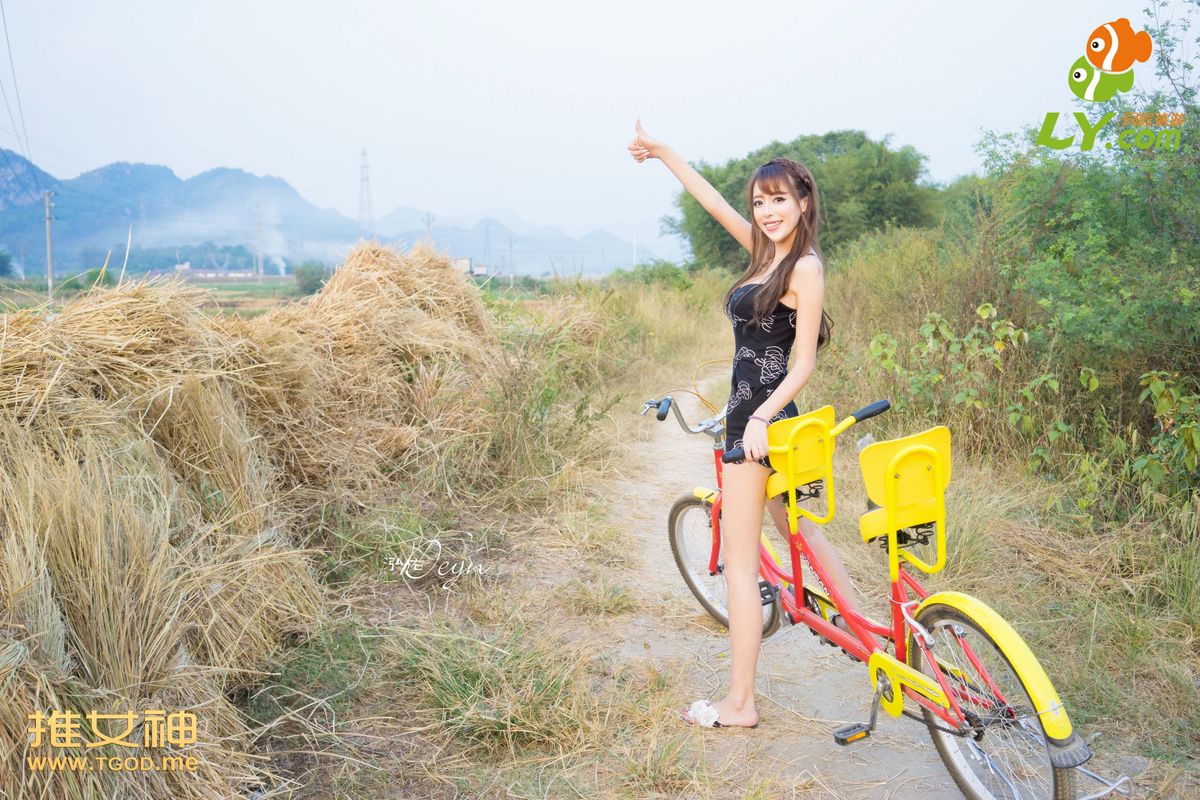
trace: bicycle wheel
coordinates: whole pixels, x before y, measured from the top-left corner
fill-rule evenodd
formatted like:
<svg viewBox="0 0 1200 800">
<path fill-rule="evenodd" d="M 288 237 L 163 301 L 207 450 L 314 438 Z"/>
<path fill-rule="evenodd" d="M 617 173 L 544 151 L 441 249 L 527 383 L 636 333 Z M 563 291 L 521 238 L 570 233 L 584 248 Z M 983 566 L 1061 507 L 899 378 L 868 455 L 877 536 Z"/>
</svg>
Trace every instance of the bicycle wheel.
<svg viewBox="0 0 1200 800">
<path fill-rule="evenodd" d="M 709 614 L 722 625 L 728 627 L 729 623 L 725 577 L 720 570 L 723 565 L 723 553 L 718 554 L 718 573 L 711 575 L 708 568 L 712 547 L 711 506 L 693 495 L 683 495 L 675 502 L 669 514 L 668 529 L 670 547 L 683 579 L 695 597 Z M 763 638 L 771 635 L 781 627 L 777 601 L 763 606 Z"/>
<path fill-rule="evenodd" d="M 999 645 L 976 620 L 958 609 L 936 604 L 923 609 L 916 619 L 934 638 L 932 651 L 948 684 L 975 731 L 966 735 L 951 733 L 946 723 L 927 709 L 922 709 L 927 727 L 940 756 L 963 794 L 972 800 L 1070 800 L 1076 799 L 1075 770 L 1056 768 L 1051 762 L 1045 731 L 1021 677 Z M 933 677 L 934 670 L 910 636 L 908 664 Z M 979 664 L 978 669 L 964 647 L 964 642 Z"/>
</svg>

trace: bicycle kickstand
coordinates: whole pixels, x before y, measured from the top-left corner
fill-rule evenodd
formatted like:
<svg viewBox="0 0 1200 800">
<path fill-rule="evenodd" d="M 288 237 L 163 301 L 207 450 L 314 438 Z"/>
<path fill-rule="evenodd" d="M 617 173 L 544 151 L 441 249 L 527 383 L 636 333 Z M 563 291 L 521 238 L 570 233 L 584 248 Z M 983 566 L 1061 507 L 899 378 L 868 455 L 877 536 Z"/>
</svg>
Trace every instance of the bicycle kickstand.
<svg viewBox="0 0 1200 800">
<path fill-rule="evenodd" d="M 881 698 L 884 688 L 884 680 L 882 676 L 874 695 L 869 723 L 856 723 L 836 729 L 833 735 L 837 744 L 844 746 L 868 737 L 875 727 L 880 706 Z"/>
<path fill-rule="evenodd" d="M 1132 794 L 1132 779 L 1127 775 L 1122 775 L 1115 780 L 1106 778 L 1079 765 L 1077 770 L 1097 782 L 1102 784 L 1105 788 L 1080 798 L 1080 800 L 1099 800 L 1117 794 L 1127 797 Z"/>
</svg>

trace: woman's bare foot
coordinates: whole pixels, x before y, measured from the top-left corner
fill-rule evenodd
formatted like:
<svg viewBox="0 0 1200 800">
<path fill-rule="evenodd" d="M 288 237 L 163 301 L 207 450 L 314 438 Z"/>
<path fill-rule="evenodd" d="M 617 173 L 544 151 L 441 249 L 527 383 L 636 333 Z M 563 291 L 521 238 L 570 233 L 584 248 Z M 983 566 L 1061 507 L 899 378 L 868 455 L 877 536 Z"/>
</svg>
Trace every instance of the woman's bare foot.
<svg viewBox="0 0 1200 800">
<path fill-rule="evenodd" d="M 721 727 L 752 727 L 758 724 L 759 718 L 752 699 L 740 706 L 736 705 L 730 698 L 726 697 L 710 705 L 718 711 L 717 721 Z M 686 709 L 682 712 L 685 719 L 692 724 L 697 724 L 697 720 L 693 719 Z"/>
</svg>

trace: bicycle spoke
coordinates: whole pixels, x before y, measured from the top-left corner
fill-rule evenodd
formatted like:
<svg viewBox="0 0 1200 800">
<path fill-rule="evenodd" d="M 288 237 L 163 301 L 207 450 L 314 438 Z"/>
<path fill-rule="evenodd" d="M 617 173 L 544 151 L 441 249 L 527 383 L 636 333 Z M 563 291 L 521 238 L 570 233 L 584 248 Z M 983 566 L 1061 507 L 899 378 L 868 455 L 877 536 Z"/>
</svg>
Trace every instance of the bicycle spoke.
<svg viewBox="0 0 1200 800">
<path fill-rule="evenodd" d="M 1010 779 L 996 765 L 989 755 L 978 747 L 974 742 L 969 742 L 970 745 L 978 758 L 982 759 L 987 765 L 990 771 L 1002 779 L 1012 792 L 1014 800 L 1021 800 L 1022 796 L 1020 792 Z"/>
<path fill-rule="evenodd" d="M 940 621 L 929 628 L 935 640 L 933 650 L 938 668 L 946 679 L 960 708 L 972 729 L 963 736 L 955 736 L 940 730 L 933 732 L 980 796 L 1009 799 L 1049 797 L 1053 791 L 1053 767 L 1037 720 L 1038 712 L 1028 703 L 1024 689 L 1000 652 L 983 635 L 971 637 L 972 645 L 960 639 L 954 622 Z M 923 671 L 930 675 L 933 671 L 927 659 L 922 659 Z"/>
<path fill-rule="evenodd" d="M 711 508 L 700 501 L 685 497 L 678 501 L 671 517 L 671 540 L 677 562 L 685 580 L 696 597 L 711 615 L 724 625 L 728 625 L 728 596 L 726 579 L 722 571 L 723 554 L 718 555 L 718 571 L 711 575 L 709 569 L 712 546 Z M 763 605 L 763 636 L 769 635 L 777 629 L 779 620 L 776 605 Z"/>
</svg>

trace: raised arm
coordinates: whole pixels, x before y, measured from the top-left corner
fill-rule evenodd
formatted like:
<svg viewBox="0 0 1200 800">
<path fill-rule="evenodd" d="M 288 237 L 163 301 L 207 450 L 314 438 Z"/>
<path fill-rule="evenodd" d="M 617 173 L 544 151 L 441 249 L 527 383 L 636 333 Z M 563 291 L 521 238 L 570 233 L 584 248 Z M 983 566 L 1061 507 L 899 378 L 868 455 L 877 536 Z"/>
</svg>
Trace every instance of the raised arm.
<svg viewBox="0 0 1200 800">
<path fill-rule="evenodd" d="M 752 251 L 752 224 L 739 214 L 709 182 L 667 145 L 648 136 L 641 127 L 639 118 L 635 125 L 636 135 L 628 148 L 635 159 L 640 163 L 647 158 L 658 158 L 667 166 L 693 198 L 748 251 Z"/>
</svg>

